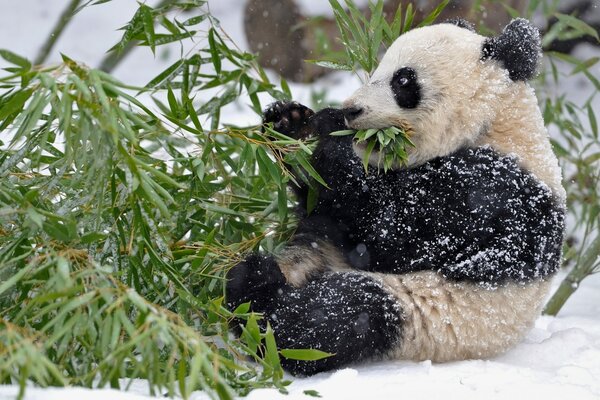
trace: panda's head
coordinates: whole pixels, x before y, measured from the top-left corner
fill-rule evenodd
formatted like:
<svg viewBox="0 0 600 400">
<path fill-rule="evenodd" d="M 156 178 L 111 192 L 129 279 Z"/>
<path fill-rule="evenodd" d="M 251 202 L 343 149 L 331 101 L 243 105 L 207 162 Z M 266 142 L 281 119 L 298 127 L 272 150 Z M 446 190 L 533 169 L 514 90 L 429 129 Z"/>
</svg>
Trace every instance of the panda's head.
<svg viewBox="0 0 600 400">
<path fill-rule="evenodd" d="M 456 20 L 412 30 L 400 36 L 389 48 L 367 83 L 344 102 L 344 113 L 348 126 L 354 129 L 383 128 L 391 126 L 409 126 L 412 132 L 411 138 L 417 147 L 410 150 L 410 165 L 417 165 L 435 157 L 445 155 L 474 142 L 489 129 L 508 102 L 514 101 L 514 96 L 507 95 L 511 90 L 535 76 L 540 56 L 540 39 L 538 30 L 525 19 L 514 19 L 498 37 L 486 38 L 476 33 L 469 24 L 461 20 Z M 378 155 L 372 154 L 372 160 L 376 160 Z M 361 153 L 362 147 L 356 147 L 357 152 Z"/>
</svg>

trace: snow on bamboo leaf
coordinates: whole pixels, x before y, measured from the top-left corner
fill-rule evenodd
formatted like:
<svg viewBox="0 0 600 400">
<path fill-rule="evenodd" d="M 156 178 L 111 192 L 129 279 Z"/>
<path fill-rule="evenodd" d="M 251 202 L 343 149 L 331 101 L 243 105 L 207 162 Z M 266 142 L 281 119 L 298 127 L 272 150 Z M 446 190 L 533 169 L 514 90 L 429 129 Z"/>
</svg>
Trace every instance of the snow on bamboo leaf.
<svg viewBox="0 0 600 400">
<path fill-rule="evenodd" d="M 377 167 L 383 167 L 385 173 L 394 166 L 403 165 L 407 165 L 408 159 L 407 146 L 415 147 L 410 138 L 411 130 L 407 127 L 396 127 L 394 126 L 386 128 L 374 128 L 363 130 L 344 130 L 331 133 L 332 136 L 341 136 L 354 135 L 354 140 L 358 143 L 365 143 L 365 148 L 363 158 L 363 164 L 366 171 L 368 167 L 370 158 L 375 149 L 378 155 L 377 162 Z"/>
</svg>

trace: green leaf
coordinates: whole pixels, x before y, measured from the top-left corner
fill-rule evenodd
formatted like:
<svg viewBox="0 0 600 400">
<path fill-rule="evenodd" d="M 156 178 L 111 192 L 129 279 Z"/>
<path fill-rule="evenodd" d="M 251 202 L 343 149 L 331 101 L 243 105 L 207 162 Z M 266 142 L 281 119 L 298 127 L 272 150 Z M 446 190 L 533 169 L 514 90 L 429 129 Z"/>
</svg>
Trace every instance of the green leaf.
<svg viewBox="0 0 600 400">
<path fill-rule="evenodd" d="M 595 41 L 600 41 L 600 38 L 597 31 L 592 27 L 583 21 L 573 16 L 559 13 L 554 14 L 558 19 L 561 22 L 572 28 L 583 35 L 587 35 L 591 36 L 597 40 Z"/>
<path fill-rule="evenodd" d="M 26 212 L 29 219 L 31 221 L 39 228 L 43 228 L 44 220 L 45 222 L 46 217 L 39 213 L 35 208 L 31 207 L 29 207 Z"/>
<path fill-rule="evenodd" d="M 600 160 L 600 152 L 597 152 L 586 157 L 582 160 L 584 164 L 590 165 L 594 163 L 599 160 Z"/>
<path fill-rule="evenodd" d="M 276 381 L 280 380 L 283 376 L 283 371 L 282 371 L 278 353 L 273 331 L 270 325 L 268 324 L 264 337 L 266 350 L 265 359 L 269 364 L 273 371 L 274 378 Z"/>
<path fill-rule="evenodd" d="M 339 131 L 335 131 L 329 134 L 332 136 L 345 136 L 354 134 L 357 132 L 354 130 L 343 130 Z"/>
<path fill-rule="evenodd" d="M 151 8 L 143 4 L 139 6 L 140 8 L 141 17 L 143 22 L 144 30 L 145 37 L 148 44 L 151 48 L 154 54 L 155 48 L 155 39 L 154 22 Z"/>
<path fill-rule="evenodd" d="M 582 71 L 587 70 L 597 63 L 600 59 L 600 57 L 593 57 L 581 63 L 580 63 L 571 71 L 571 75 L 574 75 Z"/>
<path fill-rule="evenodd" d="M 378 129 L 376 129 L 370 128 L 372 129 L 367 129 L 363 138 L 361 139 L 363 140 L 367 140 L 373 136 L 373 135 L 381 133 L 382 135 L 382 131 Z"/>
<path fill-rule="evenodd" d="M 597 140 L 598 136 L 598 128 L 597 121 L 594 110 L 592 109 L 591 104 L 588 104 L 586 108 L 590 126 L 593 135 Z"/>
<path fill-rule="evenodd" d="M 204 21 L 208 16 L 207 14 L 202 14 L 204 15 L 201 15 L 194 17 L 188 19 L 181 24 L 184 26 L 191 26 L 196 25 Z"/>
<path fill-rule="evenodd" d="M 25 58 L 5 49 L 0 49 L 0 57 L 4 58 L 5 60 L 26 70 L 27 70 L 31 69 L 31 62 L 30 62 Z"/>
<path fill-rule="evenodd" d="M 25 103 L 31 96 L 34 90 L 28 89 L 24 89 L 26 90 L 19 91 L 11 95 L 5 103 L 1 105 L 0 110 L 0 120 L 3 120 L 14 113 L 22 110 Z"/>
<path fill-rule="evenodd" d="M 412 5 L 412 3 L 409 3 L 406 10 L 405 15 L 404 22 L 402 28 L 402 33 L 406 32 L 412 29 L 412 25 L 414 18 L 416 14 L 416 11 L 413 12 Z"/>
<path fill-rule="evenodd" d="M 323 397 L 315 390 L 304 390 L 303 393 L 304 394 L 308 396 L 315 397 Z"/>
<path fill-rule="evenodd" d="M 330 69 L 339 70 L 352 71 L 353 67 L 350 65 L 334 61 L 316 60 L 305 60 L 305 62 L 307 62 L 326 68 Z"/>
<path fill-rule="evenodd" d="M 374 140 L 368 143 L 366 147 L 364 156 L 363 157 L 363 166 L 366 172 L 368 168 L 370 156 L 377 142 Z"/>
<path fill-rule="evenodd" d="M 323 186 L 328 187 L 328 186 L 322 178 L 310 163 L 303 157 L 297 157 L 297 160 L 310 176 Z"/>
<path fill-rule="evenodd" d="M 262 171 L 270 176 L 272 181 L 278 184 L 281 180 L 281 175 L 280 171 L 276 166 L 275 162 L 271 160 L 263 148 L 261 147 L 256 149 L 256 157 L 259 167 Z"/>
<path fill-rule="evenodd" d="M 214 36 L 215 36 L 215 32 L 213 28 L 211 28 L 208 35 L 209 47 L 210 52 L 212 61 L 215 71 L 217 75 L 221 73 L 221 60 Z"/>
<path fill-rule="evenodd" d="M 278 214 L 279 220 L 280 222 L 284 222 L 287 216 L 288 209 L 287 206 L 287 194 L 285 189 L 287 185 L 283 184 L 285 185 L 279 187 L 278 190 L 277 194 L 278 206 Z"/>
<path fill-rule="evenodd" d="M 281 349 L 280 354 L 284 357 L 288 359 L 296 360 L 309 361 L 314 361 L 322 359 L 333 356 L 334 354 L 322 351 L 315 349 Z"/>
<path fill-rule="evenodd" d="M 97 243 L 104 241 L 107 237 L 107 235 L 103 233 L 97 232 L 91 232 L 81 236 L 80 240 L 82 244 L 86 244 Z"/>
<path fill-rule="evenodd" d="M 419 27 L 431 25 L 438 17 L 448 4 L 450 0 L 442 0 L 431 13 L 426 16 L 418 26 Z"/>
<path fill-rule="evenodd" d="M 144 28 L 143 24 L 144 24 L 142 15 L 143 13 L 142 8 L 147 6 L 141 5 L 140 6 L 128 24 L 123 28 L 125 31 L 120 41 L 112 47 L 109 51 L 116 51 L 117 53 L 121 53 L 130 41 L 139 33 L 143 32 Z"/>
<path fill-rule="evenodd" d="M 148 89 L 162 86 L 164 84 L 171 81 L 181 69 L 184 64 L 184 60 L 178 60 L 170 66 L 155 77 L 149 82 L 145 86 L 146 89 Z"/>
<path fill-rule="evenodd" d="M 281 77 L 281 82 L 280 80 L 282 91 L 286 94 L 287 98 L 287 99 L 291 99 L 292 97 L 291 91 L 289 86 L 286 80 L 282 78 Z"/>
<path fill-rule="evenodd" d="M 176 34 L 157 34 L 153 35 L 151 43 L 145 42 L 139 44 L 141 45 L 154 45 L 158 46 L 163 45 L 177 41 L 181 41 L 184 39 L 193 37 L 196 33 L 196 31 L 189 31 L 185 32 L 181 32 Z"/>
<path fill-rule="evenodd" d="M 239 305 L 233 312 L 233 314 L 238 315 L 240 315 L 248 313 L 250 309 L 250 302 L 246 302 Z"/>
</svg>

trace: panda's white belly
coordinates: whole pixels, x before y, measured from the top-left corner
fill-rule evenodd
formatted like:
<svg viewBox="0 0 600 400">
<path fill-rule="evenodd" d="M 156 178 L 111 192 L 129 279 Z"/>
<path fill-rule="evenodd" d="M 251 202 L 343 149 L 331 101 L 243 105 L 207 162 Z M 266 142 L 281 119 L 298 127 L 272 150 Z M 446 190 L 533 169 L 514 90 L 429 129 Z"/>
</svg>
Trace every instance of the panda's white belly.
<svg viewBox="0 0 600 400">
<path fill-rule="evenodd" d="M 507 350 L 521 341 L 539 314 L 544 299 L 549 289 L 549 280 L 537 280 L 530 283 L 508 283 L 502 286 L 491 288 L 467 282 L 452 282 L 432 271 L 424 271 L 401 275 L 369 274 L 382 283 L 385 288 L 396 297 L 403 311 L 404 322 L 402 329 L 403 334 L 398 347 L 389 352 L 386 358 L 416 360 L 431 360 L 437 362 L 491 357 Z"/>
</svg>

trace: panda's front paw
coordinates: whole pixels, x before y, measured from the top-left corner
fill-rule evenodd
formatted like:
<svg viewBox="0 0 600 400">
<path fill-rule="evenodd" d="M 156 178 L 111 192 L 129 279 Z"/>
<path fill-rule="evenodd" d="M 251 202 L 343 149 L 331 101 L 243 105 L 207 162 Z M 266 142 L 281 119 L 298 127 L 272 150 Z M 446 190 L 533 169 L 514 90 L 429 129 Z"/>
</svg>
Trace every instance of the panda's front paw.
<svg viewBox="0 0 600 400">
<path fill-rule="evenodd" d="M 298 139 L 304 139 L 312 135 L 312 128 L 309 122 L 314 113 L 311 109 L 295 101 L 291 102 L 278 101 L 268 106 L 263 115 L 263 124 L 269 123 L 273 123 L 273 127 L 276 131 L 293 138 Z"/>
<path fill-rule="evenodd" d="M 263 312 L 268 304 L 272 303 L 274 298 L 280 289 L 285 286 L 286 280 L 277 263 L 272 256 L 257 254 L 251 254 L 246 259 L 235 266 L 227 273 L 226 294 L 227 307 L 232 311 L 241 304 L 250 301 L 252 302 L 252 311 Z"/>
</svg>

